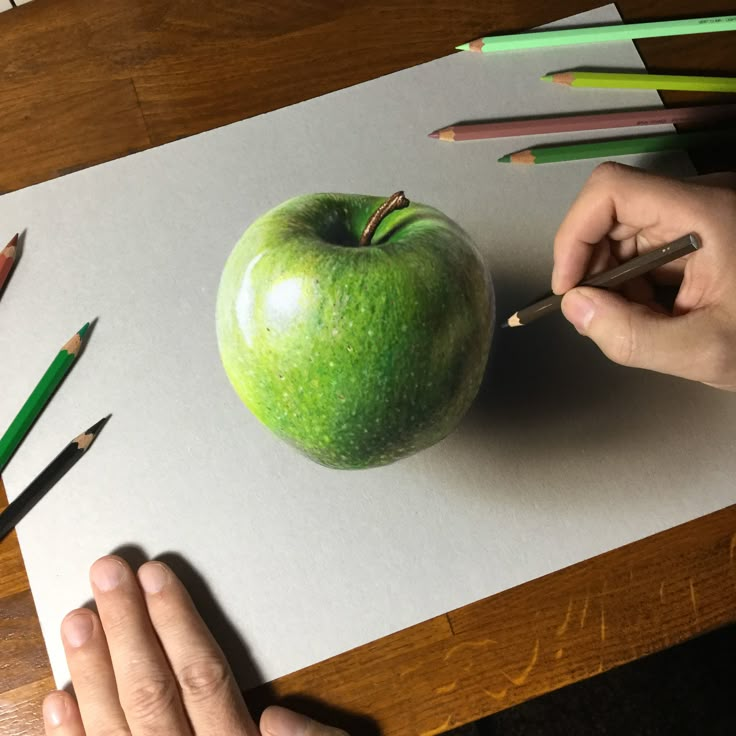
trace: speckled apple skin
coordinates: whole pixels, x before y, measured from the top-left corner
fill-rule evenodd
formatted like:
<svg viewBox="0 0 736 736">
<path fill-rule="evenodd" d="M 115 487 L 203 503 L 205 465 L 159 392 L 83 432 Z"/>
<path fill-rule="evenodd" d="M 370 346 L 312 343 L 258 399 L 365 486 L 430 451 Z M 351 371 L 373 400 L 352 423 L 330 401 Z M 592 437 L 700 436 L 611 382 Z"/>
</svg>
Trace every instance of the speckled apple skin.
<svg viewBox="0 0 736 736">
<path fill-rule="evenodd" d="M 360 469 L 387 464 L 435 444 L 455 428 L 475 398 L 483 376 L 492 337 L 494 320 L 492 284 L 475 245 L 459 226 L 437 210 L 417 203 L 388 215 L 379 226 L 369 247 L 356 246 L 367 219 L 386 198 L 343 194 L 315 194 L 293 198 L 263 215 L 248 228 L 230 255 L 223 272 L 217 300 L 217 336 L 223 364 L 234 389 L 253 414 L 274 433 L 320 464 L 339 469 Z"/>
</svg>

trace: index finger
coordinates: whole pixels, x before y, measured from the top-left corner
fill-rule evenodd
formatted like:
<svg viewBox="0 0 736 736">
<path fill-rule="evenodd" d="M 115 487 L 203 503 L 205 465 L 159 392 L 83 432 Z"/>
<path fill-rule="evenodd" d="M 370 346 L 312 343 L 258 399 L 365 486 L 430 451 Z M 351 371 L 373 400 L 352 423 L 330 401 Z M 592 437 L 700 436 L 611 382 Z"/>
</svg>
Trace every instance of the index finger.
<svg viewBox="0 0 736 736">
<path fill-rule="evenodd" d="M 691 232 L 697 231 L 697 202 L 701 196 L 701 187 L 653 174 L 621 164 L 606 162 L 595 169 L 566 215 L 555 236 L 552 287 L 555 293 L 563 293 L 579 283 L 585 275 L 594 247 L 607 237 L 618 240 L 640 236 L 650 250 Z"/>
</svg>

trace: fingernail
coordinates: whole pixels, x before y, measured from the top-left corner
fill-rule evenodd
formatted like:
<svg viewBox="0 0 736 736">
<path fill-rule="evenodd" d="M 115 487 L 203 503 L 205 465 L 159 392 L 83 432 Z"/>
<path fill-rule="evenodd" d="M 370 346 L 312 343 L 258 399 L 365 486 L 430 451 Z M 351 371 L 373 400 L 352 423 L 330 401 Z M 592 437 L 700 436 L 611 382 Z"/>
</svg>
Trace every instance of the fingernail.
<svg viewBox="0 0 736 736">
<path fill-rule="evenodd" d="M 144 564 L 138 571 L 138 575 L 141 586 L 146 593 L 155 594 L 161 591 L 168 581 L 168 571 L 160 564 L 156 562 Z"/>
<path fill-rule="evenodd" d="M 560 279 L 558 270 L 553 268 L 551 279 L 551 287 L 553 292 L 557 294 L 557 288 L 559 284 Z"/>
<path fill-rule="evenodd" d="M 65 696 L 60 692 L 55 692 L 50 694 L 44 699 L 42 708 L 44 720 L 49 726 L 56 727 L 62 725 L 66 714 L 66 709 Z"/>
<path fill-rule="evenodd" d="M 261 724 L 268 735 L 272 736 L 303 736 L 306 732 L 312 720 L 303 715 L 278 706 L 272 706 L 266 710 L 267 715 L 265 719 L 262 719 Z M 266 721 L 265 725 L 262 720 Z"/>
<path fill-rule="evenodd" d="M 595 306 L 592 300 L 574 291 L 566 295 L 562 303 L 562 310 L 564 315 L 575 327 L 579 333 L 585 335 L 588 327 L 595 313 Z"/>
<path fill-rule="evenodd" d="M 63 623 L 63 635 L 69 645 L 76 648 L 80 647 L 91 637 L 94 627 L 91 615 L 82 612 L 71 615 Z"/>
<path fill-rule="evenodd" d="M 91 579 L 96 588 L 103 592 L 107 592 L 113 590 L 121 582 L 124 572 L 124 568 L 122 564 L 119 560 L 107 557 L 97 561 L 93 566 L 91 572 Z"/>
</svg>

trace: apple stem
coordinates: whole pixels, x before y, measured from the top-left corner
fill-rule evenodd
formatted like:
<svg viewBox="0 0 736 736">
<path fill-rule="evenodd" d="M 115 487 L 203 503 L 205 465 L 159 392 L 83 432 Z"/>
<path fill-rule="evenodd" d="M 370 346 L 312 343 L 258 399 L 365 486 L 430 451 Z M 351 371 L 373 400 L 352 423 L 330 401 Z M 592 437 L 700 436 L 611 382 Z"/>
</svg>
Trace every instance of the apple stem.
<svg viewBox="0 0 736 736">
<path fill-rule="evenodd" d="M 387 215 L 396 210 L 409 206 L 410 202 L 405 196 L 403 191 L 399 191 L 390 196 L 372 215 L 368 221 L 364 229 L 359 242 L 359 247 L 367 246 L 371 244 L 371 240 L 376 230 L 381 222 Z"/>
</svg>

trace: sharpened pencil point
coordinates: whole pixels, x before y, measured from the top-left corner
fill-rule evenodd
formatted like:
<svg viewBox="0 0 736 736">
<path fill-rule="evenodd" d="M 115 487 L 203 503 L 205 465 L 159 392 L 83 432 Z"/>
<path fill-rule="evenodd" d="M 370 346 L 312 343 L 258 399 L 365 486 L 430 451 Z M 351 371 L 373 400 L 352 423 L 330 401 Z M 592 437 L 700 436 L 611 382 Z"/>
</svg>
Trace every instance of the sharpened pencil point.
<svg viewBox="0 0 736 736">
<path fill-rule="evenodd" d="M 553 79 L 553 75 L 551 74 L 547 74 L 540 77 L 541 82 L 542 81 L 554 81 Z"/>
<path fill-rule="evenodd" d="M 9 243 L 7 247 L 16 247 L 18 243 L 19 239 L 19 233 L 16 233 Z"/>
<path fill-rule="evenodd" d="M 505 155 L 503 156 L 497 160 L 497 162 L 504 163 L 510 163 L 511 161 L 511 155 Z"/>
<path fill-rule="evenodd" d="M 458 50 L 463 51 L 470 51 L 470 43 L 465 43 L 454 47 Z"/>
<path fill-rule="evenodd" d="M 439 139 L 440 136 L 439 131 L 434 131 L 429 134 L 428 133 L 428 137 L 436 139 Z"/>
<path fill-rule="evenodd" d="M 502 329 L 510 327 L 508 321 L 505 322 L 500 325 L 501 330 Z"/>
<path fill-rule="evenodd" d="M 77 334 L 78 334 L 80 338 L 84 338 L 84 337 L 88 331 L 90 326 L 90 322 L 86 322 L 80 329 Z"/>
<path fill-rule="evenodd" d="M 91 434 L 96 436 L 99 433 L 109 420 L 113 414 L 109 414 L 104 417 L 87 430 L 84 434 Z"/>
</svg>

